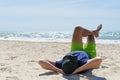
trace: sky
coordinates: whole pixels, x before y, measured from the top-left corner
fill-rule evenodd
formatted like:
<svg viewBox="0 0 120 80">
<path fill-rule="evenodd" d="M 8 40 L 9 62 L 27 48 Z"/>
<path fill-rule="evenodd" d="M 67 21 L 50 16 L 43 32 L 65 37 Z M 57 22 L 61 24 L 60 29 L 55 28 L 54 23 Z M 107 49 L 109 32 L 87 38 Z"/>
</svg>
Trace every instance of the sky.
<svg viewBox="0 0 120 80">
<path fill-rule="evenodd" d="M 0 31 L 41 31 L 73 31 L 74 27 L 78 25 L 89 29 L 96 29 L 96 28 L 99 24 L 103 24 L 103 31 L 120 31 L 120 0 L 0 0 Z"/>
</svg>

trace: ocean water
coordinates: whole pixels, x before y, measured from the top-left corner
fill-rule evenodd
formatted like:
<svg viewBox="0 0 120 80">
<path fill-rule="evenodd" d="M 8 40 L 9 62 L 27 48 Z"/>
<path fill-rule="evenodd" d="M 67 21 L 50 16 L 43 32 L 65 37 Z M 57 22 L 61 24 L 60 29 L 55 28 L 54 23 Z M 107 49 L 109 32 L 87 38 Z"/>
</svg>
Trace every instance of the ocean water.
<svg viewBox="0 0 120 80">
<path fill-rule="evenodd" d="M 73 32 L 67 31 L 62 32 L 64 31 L 58 31 L 54 32 L 50 31 L 48 32 L 0 32 L 0 40 L 14 40 L 29 41 L 44 42 L 71 42 Z M 113 44 L 120 44 L 120 32 L 100 32 L 99 38 L 96 39 L 97 44 L 98 43 Z M 84 42 L 86 41 L 84 37 L 83 42 Z"/>
</svg>

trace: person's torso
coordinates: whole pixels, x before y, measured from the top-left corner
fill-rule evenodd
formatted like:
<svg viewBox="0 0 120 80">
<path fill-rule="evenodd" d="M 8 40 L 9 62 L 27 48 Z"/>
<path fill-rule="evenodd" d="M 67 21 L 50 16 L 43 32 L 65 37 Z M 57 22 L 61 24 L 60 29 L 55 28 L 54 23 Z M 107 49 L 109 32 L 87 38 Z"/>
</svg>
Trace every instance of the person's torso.
<svg viewBox="0 0 120 80">
<path fill-rule="evenodd" d="M 77 60 L 87 59 L 85 58 L 89 59 L 90 58 L 88 54 L 84 51 L 72 51 L 74 52 L 70 52 L 65 55 L 65 56 L 70 55 L 77 56 Z"/>
</svg>

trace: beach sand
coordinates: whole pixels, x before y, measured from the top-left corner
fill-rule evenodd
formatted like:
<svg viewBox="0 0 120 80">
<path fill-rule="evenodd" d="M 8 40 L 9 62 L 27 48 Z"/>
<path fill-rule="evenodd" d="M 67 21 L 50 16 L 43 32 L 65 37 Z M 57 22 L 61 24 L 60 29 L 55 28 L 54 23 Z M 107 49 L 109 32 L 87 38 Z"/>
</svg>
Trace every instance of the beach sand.
<svg viewBox="0 0 120 80">
<path fill-rule="evenodd" d="M 42 69 L 38 64 L 37 61 L 39 61 L 41 59 L 48 59 L 54 61 L 61 59 L 70 49 L 70 43 L 58 42 L 39 42 L 21 41 L 9 41 L 1 40 L 0 43 L 0 80 L 119 80 L 120 78 L 120 44 L 97 44 L 97 55 L 102 57 L 103 59 L 103 61 L 101 65 L 98 69 L 94 69 L 84 74 L 79 74 L 71 76 L 65 76 L 61 74 L 58 74 L 54 72 Z"/>
</svg>

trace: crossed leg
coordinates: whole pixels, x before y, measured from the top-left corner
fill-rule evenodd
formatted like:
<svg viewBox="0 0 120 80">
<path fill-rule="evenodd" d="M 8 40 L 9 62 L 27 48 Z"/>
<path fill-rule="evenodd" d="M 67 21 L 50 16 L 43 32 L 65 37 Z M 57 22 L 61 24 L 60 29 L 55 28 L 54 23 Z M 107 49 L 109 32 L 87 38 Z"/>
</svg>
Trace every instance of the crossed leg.
<svg viewBox="0 0 120 80">
<path fill-rule="evenodd" d="M 97 28 L 97 29 L 92 31 L 84 28 L 80 26 L 77 26 L 75 27 L 72 39 L 72 42 L 77 42 L 83 44 L 82 41 L 82 37 L 87 37 L 87 42 L 95 42 L 94 36 L 97 37 L 99 36 L 99 31 L 101 30 L 102 26 L 102 24 L 100 24 Z"/>
<path fill-rule="evenodd" d="M 82 41 L 82 37 L 87 37 L 85 36 L 93 35 L 93 32 L 84 28 L 80 26 L 76 26 L 73 33 L 72 42 L 76 42 L 82 44 L 83 44 Z"/>
</svg>

